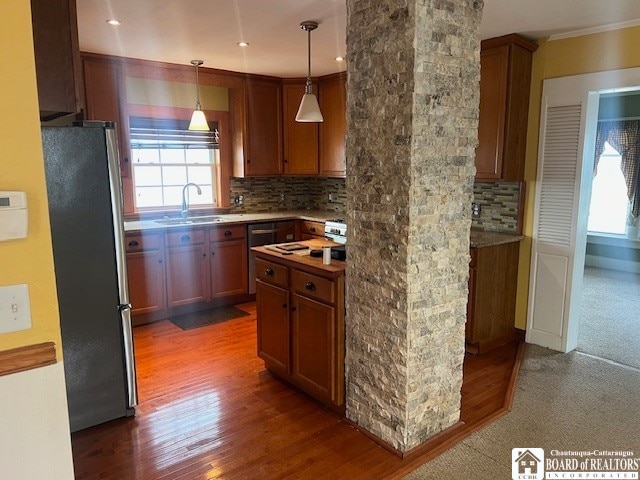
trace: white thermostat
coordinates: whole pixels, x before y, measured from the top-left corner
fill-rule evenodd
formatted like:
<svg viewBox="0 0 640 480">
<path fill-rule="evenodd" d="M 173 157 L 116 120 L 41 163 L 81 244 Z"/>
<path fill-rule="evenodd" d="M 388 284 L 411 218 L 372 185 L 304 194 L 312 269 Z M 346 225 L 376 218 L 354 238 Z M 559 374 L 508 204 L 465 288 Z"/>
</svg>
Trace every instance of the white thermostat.
<svg viewBox="0 0 640 480">
<path fill-rule="evenodd" d="M 10 240 L 24 238 L 27 236 L 28 228 L 28 214 L 26 193 L 17 191 L 0 191 L 0 241 Z"/>
</svg>

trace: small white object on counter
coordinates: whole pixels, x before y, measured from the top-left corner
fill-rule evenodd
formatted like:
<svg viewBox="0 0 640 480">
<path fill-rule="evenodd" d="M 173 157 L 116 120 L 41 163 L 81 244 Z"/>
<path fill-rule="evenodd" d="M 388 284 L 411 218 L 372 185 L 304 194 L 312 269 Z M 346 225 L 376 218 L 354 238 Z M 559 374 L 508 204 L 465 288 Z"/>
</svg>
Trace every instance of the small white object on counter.
<svg viewBox="0 0 640 480">
<path fill-rule="evenodd" d="M 330 265 L 331 263 L 331 247 L 323 247 L 323 264 L 326 265 Z"/>
</svg>

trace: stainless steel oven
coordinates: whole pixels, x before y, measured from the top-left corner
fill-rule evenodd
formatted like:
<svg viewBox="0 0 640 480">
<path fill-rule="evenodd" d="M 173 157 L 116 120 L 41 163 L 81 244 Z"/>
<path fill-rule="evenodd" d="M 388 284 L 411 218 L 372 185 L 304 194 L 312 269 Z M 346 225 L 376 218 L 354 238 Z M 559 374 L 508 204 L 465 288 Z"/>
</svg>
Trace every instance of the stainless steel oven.
<svg viewBox="0 0 640 480">
<path fill-rule="evenodd" d="M 248 225 L 249 271 L 249 293 L 253 295 L 256 291 L 255 278 L 255 256 L 250 249 L 252 247 L 272 244 L 289 242 L 294 241 L 295 233 L 295 221 L 280 221 L 276 222 L 252 224 Z"/>
</svg>

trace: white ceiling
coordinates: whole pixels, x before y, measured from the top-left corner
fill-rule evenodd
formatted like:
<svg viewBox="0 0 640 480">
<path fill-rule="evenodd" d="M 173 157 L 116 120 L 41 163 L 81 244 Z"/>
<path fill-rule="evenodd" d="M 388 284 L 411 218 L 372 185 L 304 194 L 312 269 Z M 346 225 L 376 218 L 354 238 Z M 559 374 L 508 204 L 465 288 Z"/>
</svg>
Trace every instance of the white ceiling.
<svg viewBox="0 0 640 480">
<path fill-rule="evenodd" d="M 346 65 L 335 61 L 336 56 L 345 54 L 346 0 L 77 0 L 80 49 L 85 51 L 189 65 L 191 59 L 203 59 L 205 67 L 286 77 L 306 77 L 306 32 L 299 29 L 299 22 L 306 20 L 317 20 L 321 25 L 312 34 L 312 75 L 317 76 L 344 70 Z M 543 38 L 553 34 L 640 19 L 640 0 L 486 0 L 480 32 L 483 39 L 516 32 L 531 38 Z M 123 24 L 115 28 L 105 23 L 108 18 L 117 18 Z M 241 48 L 236 45 L 241 40 L 249 42 L 249 47 Z"/>
</svg>

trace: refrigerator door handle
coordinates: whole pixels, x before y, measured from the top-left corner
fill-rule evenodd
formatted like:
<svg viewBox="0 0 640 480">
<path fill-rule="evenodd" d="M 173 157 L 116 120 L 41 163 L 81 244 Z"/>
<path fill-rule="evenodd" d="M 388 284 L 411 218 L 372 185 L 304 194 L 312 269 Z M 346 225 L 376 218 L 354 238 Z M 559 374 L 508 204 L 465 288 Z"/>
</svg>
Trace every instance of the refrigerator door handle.
<svg viewBox="0 0 640 480">
<path fill-rule="evenodd" d="M 118 308 L 121 314 L 125 356 L 128 398 L 128 405 L 130 409 L 138 405 L 137 388 L 135 374 L 136 370 L 135 365 L 135 359 L 133 345 L 133 338 L 131 316 L 131 304 L 120 304 Z"/>
</svg>

